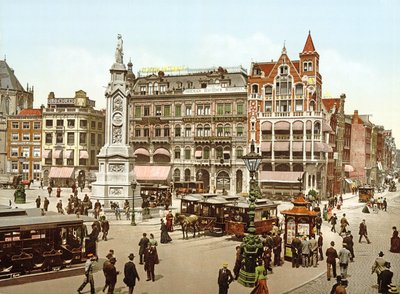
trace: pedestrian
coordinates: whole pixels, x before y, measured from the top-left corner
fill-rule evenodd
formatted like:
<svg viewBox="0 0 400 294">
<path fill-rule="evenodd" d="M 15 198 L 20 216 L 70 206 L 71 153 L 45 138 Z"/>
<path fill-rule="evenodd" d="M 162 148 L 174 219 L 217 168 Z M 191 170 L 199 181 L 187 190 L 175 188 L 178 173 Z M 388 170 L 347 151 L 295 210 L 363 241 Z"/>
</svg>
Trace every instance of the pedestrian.
<svg viewBox="0 0 400 294">
<path fill-rule="evenodd" d="M 90 283 L 90 286 L 91 294 L 93 294 L 95 293 L 95 289 L 93 275 L 93 270 L 94 262 L 96 262 L 98 258 L 91 253 L 90 253 L 87 255 L 88 259 L 86 260 L 85 267 L 85 277 L 83 282 L 76 292 L 81 293 L 82 293 L 83 288 L 89 283 Z"/>
<path fill-rule="evenodd" d="M 309 243 L 310 243 L 310 266 L 317 267 L 318 265 L 318 243 L 316 239 L 315 241 L 315 235 L 311 235 Z"/>
<path fill-rule="evenodd" d="M 318 242 L 317 240 L 318 244 L 319 258 L 320 261 L 324 260 L 323 253 L 323 239 L 322 232 L 319 233 Z"/>
<path fill-rule="evenodd" d="M 346 248 L 347 243 L 343 243 L 342 248 L 339 252 L 338 257 L 339 255 L 339 263 L 341 275 L 344 279 L 345 278 L 347 277 L 347 273 L 348 265 L 350 261 L 351 255 L 350 251 Z"/>
<path fill-rule="evenodd" d="M 63 214 L 64 214 L 64 211 L 62 205 L 62 200 L 60 199 L 56 206 L 58 213 Z"/>
<path fill-rule="evenodd" d="M 124 205 L 123 207 L 126 218 L 126 220 L 130 220 L 130 205 L 128 200 L 125 200 Z"/>
<path fill-rule="evenodd" d="M 347 293 L 346 289 L 348 285 L 348 283 L 347 279 L 343 278 L 342 278 L 339 285 L 336 288 L 334 293 L 337 294 L 345 294 Z"/>
<path fill-rule="evenodd" d="M 294 267 L 298 268 L 301 262 L 301 255 L 302 243 L 300 239 L 299 240 L 299 235 L 295 235 L 297 236 L 292 240 L 291 246 L 292 260 L 292 265 L 293 269 Z"/>
<path fill-rule="evenodd" d="M 301 248 L 302 254 L 302 267 L 308 267 L 309 265 L 310 247 L 311 249 L 310 243 L 307 239 L 307 236 L 303 236 L 303 240 L 301 241 L 302 249 Z"/>
<path fill-rule="evenodd" d="M 350 256 L 350 261 L 353 262 L 355 256 L 354 253 L 354 246 L 353 237 L 351 233 L 351 231 L 347 231 L 346 234 L 346 235 L 343 239 L 343 243 L 347 244 L 346 245 L 346 248 L 350 251 L 351 257 Z"/>
<path fill-rule="evenodd" d="M 239 276 L 240 268 L 241 270 L 242 260 L 241 248 L 240 246 L 236 246 L 236 256 L 235 263 L 233 271 L 234 275 L 234 279 L 237 280 Z M 264 254 L 263 252 L 263 256 L 264 258 Z M 265 250 L 264 251 L 265 253 Z"/>
<path fill-rule="evenodd" d="M 146 248 L 147 248 L 149 243 L 149 239 L 147 238 L 147 234 L 145 233 L 143 233 L 143 236 L 139 242 L 138 247 L 139 245 L 139 254 L 140 260 L 139 264 L 143 264 L 143 259 L 145 252 Z"/>
<path fill-rule="evenodd" d="M 380 282 L 380 275 L 384 268 L 386 261 L 383 257 L 384 255 L 385 254 L 381 251 L 380 251 L 377 258 L 376 258 L 372 267 L 372 269 L 371 274 L 376 273 L 377 275 L 377 282 L 379 288 Z"/>
<path fill-rule="evenodd" d="M 171 210 L 169 210 L 168 214 L 166 216 L 166 226 L 169 232 L 172 232 L 173 230 L 173 219 L 174 217 Z"/>
<path fill-rule="evenodd" d="M 136 283 L 136 279 L 140 282 L 140 278 L 136 269 L 136 267 L 133 261 L 134 257 L 135 257 L 133 253 L 129 253 L 131 254 L 128 256 L 129 261 L 125 263 L 124 270 L 124 277 L 123 281 L 129 288 L 128 294 L 132 294 Z"/>
<path fill-rule="evenodd" d="M 263 264 L 262 260 L 257 260 L 257 265 L 255 269 L 255 287 L 251 292 L 250 294 L 267 294 L 269 293 L 267 285 L 267 271 Z"/>
<path fill-rule="evenodd" d="M 332 287 L 330 293 L 331 294 L 335 294 L 336 292 L 336 288 L 341 284 L 341 280 L 342 278 L 339 274 L 336 278 L 336 282 Z"/>
<path fill-rule="evenodd" d="M 97 200 L 94 205 L 94 217 L 97 219 L 99 217 L 101 210 L 101 202 L 100 204 L 99 200 Z"/>
<path fill-rule="evenodd" d="M 61 197 L 61 188 L 59 185 L 56 191 L 56 197 Z"/>
<path fill-rule="evenodd" d="M 262 258 L 264 262 L 264 266 L 267 271 L 269 270 L 272 274 L 273 271 L 271 266 L 272 256 L 272 250 L 270 246 L 264 241 L 263 251 L 262 256 Z M 238 273 L 239 273 L 241 265 L 242 264 L 239 264 L 239 268 Z M 236 263 L 235 266 L 236 268 Z"/>
<path fill-rule="evenodd" d="M 326 221 L 328 221 L 328 211 L 327 204 L 325 204 L 323 210 L 323 219 Z"/>
<path fill-rule="evenodd" d="M 234 280 L 234 279 L 231 272 L 228 268 L 228 264 L 226 263 L 224 263 L 222 268 L 219 270 L 218 279 L 219 290 L 219 294 L 227 294 L 228 292 L 229 286 Z"/>
<path fill-rule="evenodd" d="M 158 246 L 158 244 L 156 240 L 154 239 L 154 235 L 151 233 L 150 232 L 149 239 L 149 244 L 154 246 Z"/>
<path fill-rule="evenodd" d="M 391 265 L 390 266 L 390 262 L 385 262 L 384 266 L 384 270 L 381 272 L 380 277 L 380 284 L 379 289 L 381 292 L 379 293 L 385 294 L 389 293 L 389 286 L 392 282 L 393 273 L 390 269 Z"/>
<path fill-rule="evenodd" d="M 147 280 L 145 281 L 151 281 L 149 280 L 155 281 L 155 265 L 159 263 L 159 261 L 157 251 L 155 246 L 149 243 L 149 246 L 146 248 L 144 256 L 144 260 L 145 264 L 144 263 L 144 268 L 147 273 Z"/>
<path fill-rule="evenodd" d="M 346 233 L 346 228 L 349 224 L 346 218 L 346 214 L 343 214 L 343 216 L 340 221 L 341 229 L 339 235 L 343 234 L 341 233 Z"/>
<path fill-rule="evenodd" d="M 50 197 L 51 197 L 52 189 L 52 187 L 50 186 L 47 187 L 48 195 Z"/>
<path fill-rule="evenodd" d="M 273 238 L 273 244 L 274 262 L 274 266 L 281 266 L 281 259 L 282 243 L 282 239 L 279 233 L 277 234 L 275 234 Z"/>
<path fill-rule="evenodd" d="M 363 219 L 359 226 L 359 235 L 360 235 L 359 239 L 359 243 L 361 243 L 361 240 L 363 236 L 364 236 L 367 241 L 368 245 L 369 244 L 371 243 L 368 237 L 367 226 L 365 220 L 366 219 Z"/>
<path fill-rule="evenodd" d="M 104 292 L 105 290 L 105 289 L 108 285 L 108 294 L 112 294 L 114 293 L 115 285 L 117 281 L 117 276 L 119 273 L 119 271 L 117 271 L 115 266 L 116 262 L 117 261 L 115 257 L 111 257 L 109 261 L 105 266 L 103 269 L 105 276 L 105 282 L 106 286 L 103 289 Z"/>
<path fill-rule="evenodd" d="M 320 215 L 320 213 L 319 213 L 316 218 L 315 221 L 317 233 L 318 235 L 321 230 L 322 223 L 322 219 Z"/>
<path fill-rule="evenodd" d="M 47 197 L 45 197 L 44 201 L 44 205 L 43 208 L 44 206 L 44 211 L 48 211 L 49 201 Z"/>
<path fill-rule="evenodd" d="M 105 292 L 109 286 L 109 284 L 107 282 L 107 268 L 109 267 L 110 261 L 111 258 L 115 256 L 113 256 L 114 251 L 112 249 L 112 253 L 110 249 L 110 252 L 106 255 L 106 259 L 103 264 L 103 272 L 105 279 L 105 284 L 102 290 L 102 292 Z"/>
<path fill-rule="evenodd" d="M 331 241 L 330 245 L 332 245 L 326 251 L 327 270 L 327 280 L 330 281 L 331 277 L 331 267 L 333 272 L 333 277 L 336 278 L 336 260 L 338 257 L 338 255 L 336 250 L 334 247 L 335 244 L 334 241 Z"/>
<path fill-rule="evenodd" d="M 168 231 L 168 230 L 163 219 L 161 217 L 160 222 L 161 220 L 161 226 L 160 231 L 161 229 L 160 243 L 168 243 L 172 241 L 172 238 L 169 236 Z"/>
<path fill-rule="evenodd" d="M 336 233 L 336 228 L 335 228 L 337 221 L 337 217 L 335 212 L 332 217 L 329 220 L 329 221 L 331 224 L 332 225 L 331 230 L 332 232 Z"/>
<path fill-rule="evenodd" d="M 41 204 L 41 200 L 40 196 L 37 196 L 35 203 L 36 201 L 36 207 L 39 208 L 40 208 Z"/>
<path fill-rule="evenodd" d="M 391 239 L 391 241 L 390 252 L 395 253 L 400 253 L 400 240 L 399 233 L 396 226 L 394 226 L 392 227 L 393 233 Z"/>
<path fill-rule="evenodd" d="M 110 226 L 109 227 L 109 222 L 104 215 L 103 217 L 102 215 L 101 220 L 101 229 L 103 234 L 102 236 L 102 240 L 106 241 L 108 240 L 107 238 Z"/>
<path fill-rule="evenodd" d="M 383 200 L 383 209 L 386 213 L 387 209 L 387 201 L 385 197 Z"/>
</svg>

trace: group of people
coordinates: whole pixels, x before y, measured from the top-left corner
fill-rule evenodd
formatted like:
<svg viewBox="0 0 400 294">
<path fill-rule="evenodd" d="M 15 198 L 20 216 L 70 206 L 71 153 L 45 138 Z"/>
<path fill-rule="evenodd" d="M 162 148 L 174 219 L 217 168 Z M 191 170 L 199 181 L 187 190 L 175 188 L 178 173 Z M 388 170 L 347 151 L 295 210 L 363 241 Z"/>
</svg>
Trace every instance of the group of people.
<svg viewBox="0 0 400 294">
<path fill-rule="evenodd" d="M 300 266 L 305 267 L 318 267 L 318 260 L 323 260 L 322 248 L 323 244 L 323 239 L 322 232 L 319 232 L 318 237 L 318 241 L 315 237 L 315 235 L 311 235 L 310 237 L 302 236 L 298 234 L 293 238 L 291 243 L 292 263 L 292 268 L 299 268 Z"/>
<path fill-rule="evenodd" d="M 390 292 L 390 289 L 394 286 L 392 283 L 393 272 L 390 270 L 391 266 L 390 262 L 388 262 L 384 257 L 384 252 L 380 251 L 372 266 L 371 273 L 372 274 L 376 273 L 377 277 L 377 281 L 378 293 L 399 293 L 397 292 Z"/>
</svg>

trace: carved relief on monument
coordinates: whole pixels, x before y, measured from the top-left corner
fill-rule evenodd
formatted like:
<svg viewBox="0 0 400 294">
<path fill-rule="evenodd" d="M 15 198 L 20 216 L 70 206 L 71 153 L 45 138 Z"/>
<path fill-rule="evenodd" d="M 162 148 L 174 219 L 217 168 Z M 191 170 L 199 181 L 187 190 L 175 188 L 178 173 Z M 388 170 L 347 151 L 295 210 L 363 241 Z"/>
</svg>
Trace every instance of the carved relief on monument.
<svg viewBox="0 0 400 294">
<path fill-rule="evenodd" d="M 121 126 L 123 122 L 123 117 L 122 113 L 118 112 L 115 112 L 112 117 L 112 119 L 113 125 L 117 126 Z"/>
<path fill-rule="evenodd" d="M 125 168 L 124 164 L 109 164 L 109 172 L 122 172 L 120 173 L 124 172 Z"/>
<path fill-rule="evenodd" d="M 113 106 L 113 111 L 118 111 L 122 112 L 123 108 L 123 99 L 119 96 L 115 98 L 114 97 Z"/>
<path fill-rule="evenodd" d="M 122 128 L 119 126 L 113 126 L 112 137 L 112 143 L 122 143 Z"/>
<path fill-rule="evenodd" d="M 110 187 L 109 194 L 110 195 L 114 196 L 118 196 L 122 195 L 123 190 L 122 187 Z"/>
</svg>

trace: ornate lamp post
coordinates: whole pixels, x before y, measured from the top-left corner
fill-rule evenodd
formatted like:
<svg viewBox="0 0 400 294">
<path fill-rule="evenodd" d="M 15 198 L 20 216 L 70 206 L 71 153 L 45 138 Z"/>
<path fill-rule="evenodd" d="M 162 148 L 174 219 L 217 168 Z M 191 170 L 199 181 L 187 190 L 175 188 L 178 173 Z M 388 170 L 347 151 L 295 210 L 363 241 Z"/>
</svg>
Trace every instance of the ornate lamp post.
<svg viewBox="0 0 400 294">
<path fill-rule="evenodd" d="M 253 287 L 255 284 L 255 275 L 256 259 L 260 256 L 263 245 L 258 235 L 256 235 L 256 231 L 254 223 L 255 211 L 256 189 L 257 184 L 254 178 L 255 172 L 257 171 L 262 159 L 260 155 L 254 151 L 254 141 L 251 142 L 251 152 L 244 156 L 242 158 L 246 166 L 250 173 L 251 181 L 250 179 L 249 204 L 249 210 L 248 214 L 249 218 L 249 223 L 247 229 L 247 234 L 244 238 L 241 246 L 243 254 L 244 262 L 239 274 L 238 282 L 246 287 Z"/>
<path fill-rule="evenodd" d="M 135 190 L 137 186 L 137 183 L 134 179 L 131 183 L 132 193 L 132 211 L 131 224 L 132 226 L 136 226 L 135 217 L 135 206 L 134 202 L 135 194 Z"/>
</svg>

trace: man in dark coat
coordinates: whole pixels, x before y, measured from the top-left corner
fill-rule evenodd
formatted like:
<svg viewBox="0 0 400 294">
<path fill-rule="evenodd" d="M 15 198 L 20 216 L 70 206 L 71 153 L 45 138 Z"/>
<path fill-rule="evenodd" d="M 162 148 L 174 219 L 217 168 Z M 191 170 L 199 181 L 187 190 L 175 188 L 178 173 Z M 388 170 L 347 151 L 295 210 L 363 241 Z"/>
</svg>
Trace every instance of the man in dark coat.
<svg viewBox="0 0 400 294">
<path fill-rule="evenodd" d="M 150 281 L 151 279 L 154 283 L 155 279 L 155 264 L 158 264 L 158 258 L 157 251 L 155 246 L 149 245 L 147 249 L 146 248 L 144 257 L 145 265 L 144 267 L 147 273 L 147 280 L 145 281 Z"/>
<path fill-rule="evenodd" d="M 44 202 L 44 210 L 47 211 L 48 211 L 49 201 L 47 197 L 45 197 Z"/>
<path fill-rule="evenodd" d="M 276 234 L 273 238 L 273 243 L 274 261 L 274 266 L 280 266 L 281 264 L 281 257 L 282 243 L 282 239 L 279 234 Z"/>
<path fill-rule="evenodd" d="M 322 232 L 319 232 L 319 236 L 317 241 L 318 245 L 319 260 L 323 260 L 324 259 L 323 254 L 323 239 Z"/>
<path fill-rule="evenodd" d="M 365 219 L 360 223 L 359 228 L 359 233 L 360 237 L 359 238 L 359 243 L 361 243 L 361 240 L 363 236 L 366 238 L 368 244 L 370 244 L 371 243 L 368 237 L 367 226 L 365 220 Z"/>
<path fill-rule="evenodd" d="M 132 294 L 136 283 L 136 278 L 139 282 L 140 280 L 140 278 L 136 269 L 135 265 L 133 261 L 134 257 L 134 254 L 132 253 L 128 256 L 129 260 L 125 265 L 124 268 L 124 282 L 129 288 L 129 294 Z"/>
<path fill-rule="evenodd" d="M 381 292 L 379 293 L 387 294 L 385 293 L 390 293 L 389 290 L 389 286 L 392 282 L 393 272 L 389 271 L 391 266 L 389 262 L 385 262 L 384 269 L 380 274 L 380 284 L 379 288 Z"/>
<path fill-rule="evenodd" d="M 228 292 L 229 287 L 230 283 L 234 281 L 234 279 L 231 272 L 227 267 L 228 267 L 228 264 L 224 263 L 222 268 L 219 271 L 218 280 L 219 290 L 219 294 L 227 294 Z"/>
<path fill-rule="evenodd" d="M 346 248 L 350 251 L 351 255 L 350 260 L 352 263 L 354 258 L 355 257 L 354 252 L 354 247 L 353 236 L 351 235 L 351 231 L 347 231 L 346 234 L 346 235 L 343 239 L 343 243 L 346 243 Z"/>
<path fill-rule="evenodd" d="M 332 266 L 333 276 L 335 279 L 336 277 L 336 260 L 338 257 L 338 255 L 336 250 L 334 247 L 335 244 L 332 240 L 330 244 L 332 246 L 326 250 L 327 272 L 327 280 L 330 281 L 331 277 L 331 268 Z"/>
<path fill-rule="evenodd" d="M 149 242 L 149 240 L 146 233 L 143 233 L 143 236 L 140 241 L 138 245 L 139 245 L 139 249 L 140 263 L 138 264 L 143 264 L 143 259 L 145 252 L 145 251 L 147 247 Z"/>
<path fill-rule="evenodd" d="M 36 200 L 36 207 L 39 208 L 40 208 L 41 204 L 41 199 L 39 195 Z"/>
<path fill-rule="evenodd" d="M 302 246 L 301 241 L 299 238 L 299 236 L 296 236 L 292 241 L 291 245 L 292 259 L 292 265 L 293 269 L 294 267 L 298 268 L 299 267 L 302 253 L 301 250 Z"/>
<path fill-rule="evenodd" d="M 120 272 L 116 271 L 115 262 L 116 264 L 116 259 L 115 257 L 111 257 L 108 263 L 104 265 L 103 270 L 105 277 L 105 283 L 108 287 L 108 294 L 113 294 L 114 292 L 115 285 L 117 281 L 117 276 L 119 273 Z"/>
<path fill-rule="evenodd" d="M 102 241 L 103 240 L 107 241 L 107 238 L 109 230 L 109 224 L 108 219 L 107 221 L 104 215 L 101 220 L 101 229 L 103 233 L 102 237 Z"/>
</svg>

